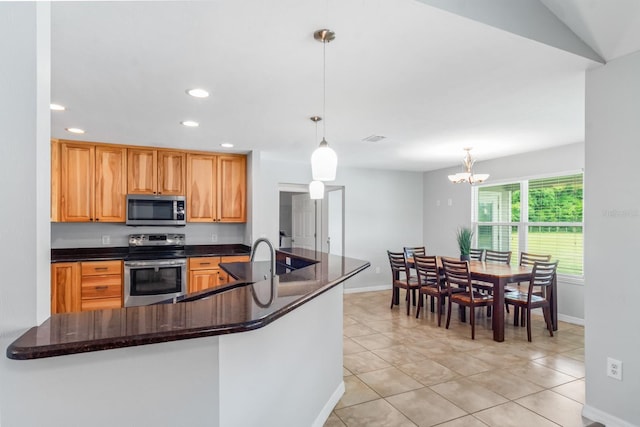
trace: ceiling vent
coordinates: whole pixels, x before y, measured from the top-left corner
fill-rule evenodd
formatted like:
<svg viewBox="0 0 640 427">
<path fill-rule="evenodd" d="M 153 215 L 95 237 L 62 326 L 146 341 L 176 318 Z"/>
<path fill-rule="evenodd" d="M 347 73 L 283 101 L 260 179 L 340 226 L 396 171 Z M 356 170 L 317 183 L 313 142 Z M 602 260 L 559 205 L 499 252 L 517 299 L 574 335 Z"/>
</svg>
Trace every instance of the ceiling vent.
<svg viewBox="0 0 640 427">
<path fill-rule="evenodd" d="M 377 135 L 374 134 L 367 137 L 362 140 L 364 142 L 368 142 L 373 143 L 378 142 L 386 138 L 385 136 Z"/>
</svg>

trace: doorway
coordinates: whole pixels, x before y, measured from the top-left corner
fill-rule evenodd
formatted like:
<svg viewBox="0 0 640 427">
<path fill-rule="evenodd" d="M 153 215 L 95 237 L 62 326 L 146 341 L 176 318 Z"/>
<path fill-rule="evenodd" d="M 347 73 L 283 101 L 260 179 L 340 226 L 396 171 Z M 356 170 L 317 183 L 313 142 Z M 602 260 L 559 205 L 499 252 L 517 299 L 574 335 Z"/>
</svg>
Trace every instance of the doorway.
<svg viewBox="0 0 640 427">
<path fill-rule="evenodd" d="M 317 200 L 310 199 L 307 185 L 297 184 L 280 184 L 279 223 L 280 240 L 279 247 L 301 248 L 329 253 L 340 256 L 344 255 L 344 186 L 325 186 L 325 199 Z"/>
</svg>

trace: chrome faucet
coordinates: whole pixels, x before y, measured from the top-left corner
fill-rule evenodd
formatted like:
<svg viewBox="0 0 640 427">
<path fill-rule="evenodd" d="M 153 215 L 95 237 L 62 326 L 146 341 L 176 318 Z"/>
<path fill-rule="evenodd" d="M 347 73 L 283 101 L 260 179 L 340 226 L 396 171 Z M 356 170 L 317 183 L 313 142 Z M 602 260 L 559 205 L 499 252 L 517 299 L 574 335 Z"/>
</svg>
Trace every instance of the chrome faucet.
<svg viewBox="0 0 640 427">
<path fill-rule="evenodd" d="M 256 252 L 256 250 L 260 243 L 264 242 L 268 245 L 270 252 L 270 257 L 271 279 L 271 283 L 273 286 L 274 277 L 276 276 L 275 259 L 275 250 L 273 245 L 268 239 L 263 237 L 256 240 L 252 247 L 250 258 L 250 262 L 253 262 Z"/>
</svg>

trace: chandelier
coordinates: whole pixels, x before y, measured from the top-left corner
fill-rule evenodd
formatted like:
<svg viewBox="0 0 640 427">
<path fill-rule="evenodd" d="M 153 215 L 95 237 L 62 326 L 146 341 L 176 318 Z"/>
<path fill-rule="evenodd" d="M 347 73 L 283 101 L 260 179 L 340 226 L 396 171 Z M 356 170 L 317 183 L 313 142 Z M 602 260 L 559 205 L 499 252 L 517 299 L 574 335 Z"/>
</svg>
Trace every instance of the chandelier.
<svg viewBox="0 0 640 427">
<path fill-rule="evenodd" d="M 462 161 L 464 172 L 457 173 L 454 175 L 448 175 L 448 179 L 453 183 L 462 183 L 467 182 L 471 185 L 481 183 L 485 181 L 489 178 L 489 174 L 475 174 L 472 172 L 472 168 L 475 161 L 471 156 L 470 153 L 471 148 L 464 148 L 466 154 Z"/>
<path fill-rule="evenodd" d="M 334 150 L 330 148 L 325 138 L 326 124 L 326 44 L 335 39 L 335 33 L 327 29 L 321 29 L 314 32 L 314 38 L 323 43 L 323 116 L 325 120 L 323 122 L 323 135 L 322 140 L 319 146 L 313 153 L 311 157 L 312 171 L 312 176 L 314 181 L 331 181 L 335 180 L 337 165 L 337 156 Z"/>
</svg>

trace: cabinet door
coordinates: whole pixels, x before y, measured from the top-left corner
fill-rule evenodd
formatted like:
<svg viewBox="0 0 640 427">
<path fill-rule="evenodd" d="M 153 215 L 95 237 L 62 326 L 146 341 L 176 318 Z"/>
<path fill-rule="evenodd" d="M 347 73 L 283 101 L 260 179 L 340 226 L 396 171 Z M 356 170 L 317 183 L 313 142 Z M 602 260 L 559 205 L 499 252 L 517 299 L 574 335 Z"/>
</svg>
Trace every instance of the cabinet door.
<svg viewBox="0 0 640 427">
<path fill-rule="evenodd" d="M 51 205 L 50 218 L 52 222 L 60 221 L 60 181 L 61 177 L 60 164 L 60 145 L 57 140 L 53 139 L 51 141 Z"/>
<path fill-rule="evenodd" d="M 217 156 L 196 154 L 187 154 L 187 221 L 192 222 L 212 222 L 217 220 L 216 211 L 216 204 L 217 198 L 215 185 Z"/>
<path fill-rule="evenodd" d="M 185 195 L 185 165 L 186 157 L 185 153 L 180 152 L 159 150 L 157 154 L 158 172 L 158 184 L 157 188 L 158 194 L 169 195 Z"/>
<path fill-rule="evenodd" d="M 55 263 L 51 265 L 51 314 L 62 313 L 79 312 L 81 308 L 80 266 L 79 263 L 74 262 L 72 263 Z"/>
<path fill-rule="evenodd" d="M 127 148 L 127 153 L 128 158 L 127 167 L 127 190 L 129 194 L 156 194 L 157 190 L 157 150 L 149 149 Z"/>
<path fill-rule="evenodd" d="M 90 145 L 82 144 L 62 143 L 60 149 L 61 176 L 60 191 L 60 214 L 62 222 L 88 222 L 94 220 L 94 175 L 95 147 Z"/>
<path fill-rule="evenodd" d="M 126 149 L 118 147 L 97 146 L 95 150 L 95 220 L 103 222 L 125 222 L 126 177 Z"/>
<path fill-rule="evenodd" d="M 219 285 L 219 269 L 213 269 L 209 270 L 191 270 L 190 272 L 188 286 L 188 292 L 191 293 L 196 292 L 215 287 Z"/>
<path fill-rule="evenodd" d="M 219 191 L 218 212 L 217 219 L 221 222 L 226 222 L 237 223 L 246 222 L 246 157 L 242 156 L 219 156 L 218 167 L 218 185 Z"/>
</svg>

